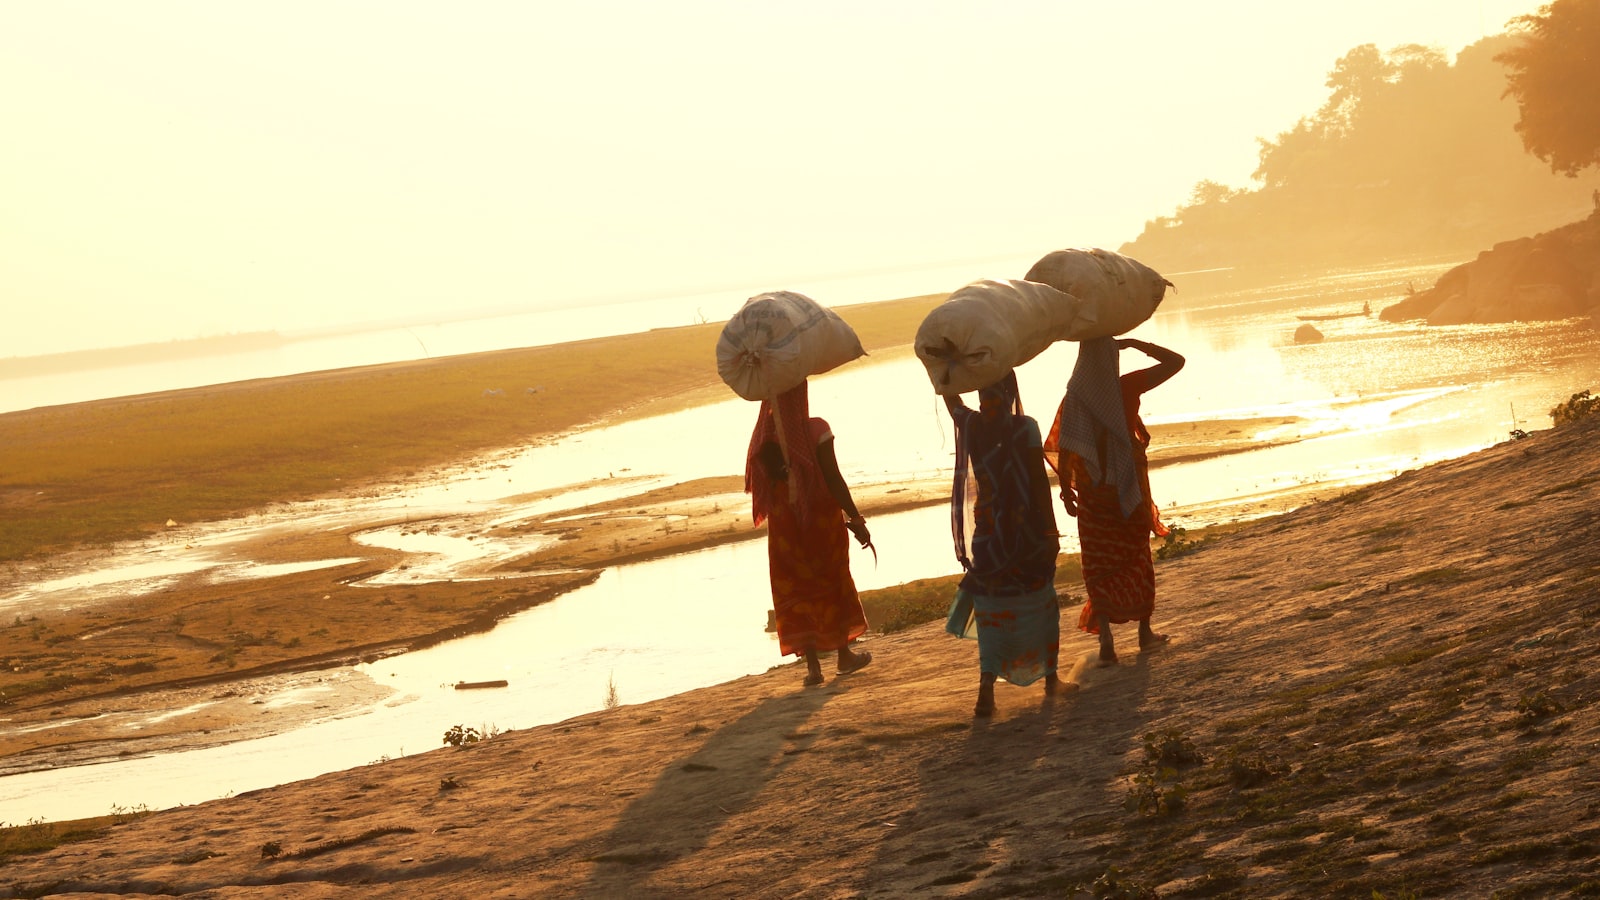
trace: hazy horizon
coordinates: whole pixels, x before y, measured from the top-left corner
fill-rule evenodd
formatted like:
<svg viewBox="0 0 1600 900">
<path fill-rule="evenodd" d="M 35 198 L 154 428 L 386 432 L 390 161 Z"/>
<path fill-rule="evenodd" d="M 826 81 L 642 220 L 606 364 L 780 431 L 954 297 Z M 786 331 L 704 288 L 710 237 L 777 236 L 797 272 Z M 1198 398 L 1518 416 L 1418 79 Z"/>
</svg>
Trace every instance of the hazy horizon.
<svg viewBox="0 0 1600 900">
<path fill-rule="evenodd" d="M 0 100 L 10 132 L 0 147 L 0 183 L 10 214 L 0 218 L 0 287 L 12 320 L 0 336 L 0 359 L 258 331 L 305 331 L 408 318 L 543 309 L 872 272 L 1041 254 L 1063 246 L 1118 246 L 1186 199 L 1200 179 L 1249 186 L 1260 138 L 1276 135 L 1322 104 L 1332 63 L 1357 44 L 1438 46 L 1449 56 L 1540 5 L 1526 0 L 1361 0 L 1325 10 L 1238 0 L 1212 4 L 810 4 L 797 8 L 692 0 L 666 7 L 644 4 L 281 3 L 266 8 L 193 2 L 24 4 L 0 8 Z"/>
</svg>

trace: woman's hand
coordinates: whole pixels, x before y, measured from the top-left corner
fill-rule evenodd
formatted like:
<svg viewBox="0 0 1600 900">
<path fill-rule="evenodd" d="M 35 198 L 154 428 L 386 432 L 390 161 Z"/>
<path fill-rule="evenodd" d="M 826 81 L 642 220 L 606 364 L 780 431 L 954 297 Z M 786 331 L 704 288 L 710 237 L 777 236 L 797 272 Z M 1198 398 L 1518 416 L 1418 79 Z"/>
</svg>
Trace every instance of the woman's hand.
<svg viewBox="0 0 1600 900">
<path fill-rule="evenodd" d="M 847 528 L 864 549 L 871 544 L 871 536 L 863 517 L 857 517 L 848 519 L 846 523 Z"/>
<path fill-rule="evenodd" d="M 1075 493 L 1070 487 L 1062 489 L 1061 496 L 1062 500 L 1067 513 L 1073 517 L 1077 517 L 1079 513 L 1079 508 L 1076 500 Z"/>
</svg>

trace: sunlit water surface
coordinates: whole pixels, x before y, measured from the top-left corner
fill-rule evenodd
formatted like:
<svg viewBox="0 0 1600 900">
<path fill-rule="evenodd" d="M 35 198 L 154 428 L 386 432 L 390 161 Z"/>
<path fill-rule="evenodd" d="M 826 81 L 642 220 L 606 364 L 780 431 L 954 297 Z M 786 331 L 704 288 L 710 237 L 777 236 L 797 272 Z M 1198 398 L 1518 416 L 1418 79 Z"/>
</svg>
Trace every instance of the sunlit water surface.
<svg viewBox="0 0 1600 900">
<path fill-rule="evenodd" d="M 1327 340 L 1297 347 L 1291 340 L 1299 312 L 1341 312 L 1393 302 L 1408 282 L 1431 283 L 1441 266 L 1342 275 L 1252 291 L 1218 292 L 1171 305 L 1134 334 L 1179 350 L 1189 359 L 1183 374 L 1146 397 L 1145 416 L 1152 424 L 1263 417 L 1295 419 L 1265 438 L 1298 438 L 1293 443 L 1156 469 L 1151 488 L 1176 523 L 1191 526 L 1251 517 L 1273 507 L 1272 498 L 1309 487 L 1362 484 L 1504 441 L 1512 428 L 1546 428 L 1549 408 L 1600 377 L 1600 336 L 1576 322 L 1437 329 L 1357 317 L 1318 322 Z M 524 728 L 599 709 L 613 685 L 622 703 L 637 703 L 764 670 L 782 662 L 765 624 L 768 596 L 764 542 L 750 541 L 607 570 L 596 583 L 508 619 L 492 632 L 355 668 L 394 692 L 377 708 L 276 736 L 214 748 L 0 777 L 0 821 L 103 815 L 114 805 L 162 807 L 199 801 L 437 747 L 448 727 Z M 410 563 L 379 578 L 416 581 L 490 576 L 496 562 L 530 552 L 550 537 L 536 534 L 508 538 L 502 526 L 661 485 L 739 472 L 755 406 L 737 399 L 591 431 L 442 473 L 396 494 L 276 506 L 245 521 L 177 530 L 163 539 L 111 552 L 82 572 L 30 571 L 0 599 L 0 610 L 92 603 L 99 596 L 150 591 L 199 571 L 214 579 L 259 577 L 276 570 L 236 562 L 238 544 L 278 528 L 373 523 L 358 540 L 413 553 Z M 948 420 L 915 359 L 903 351 L 876 355 L 813 381 L 812 412 L 831 421 L 845 475 L 855 484 L 947 476 L 952 458 Z M 945 509 L 932 507 L 873 519 L 878 558 L 856 550 L 853 569 L 863 590 L 954 572 Z M 1027 408 L 1047 423 L 1071 367 L 1076 349 L 1063 344 L 1018 371 Z M 503 690 L 456 691 L 455 681 L 507 680 Z M 1065 551 L 1077 550 L 1068 520 L 1059 514 Z"/>
</svg>

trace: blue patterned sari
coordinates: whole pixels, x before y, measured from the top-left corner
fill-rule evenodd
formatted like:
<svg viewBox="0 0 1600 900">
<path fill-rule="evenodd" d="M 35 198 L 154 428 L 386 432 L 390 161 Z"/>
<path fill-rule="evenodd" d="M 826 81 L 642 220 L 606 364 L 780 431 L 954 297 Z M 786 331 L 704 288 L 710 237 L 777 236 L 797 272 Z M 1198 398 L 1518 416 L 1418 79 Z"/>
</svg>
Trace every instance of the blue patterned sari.
<svg viewBox="0 0 1600 900">
<path fill-rule="evenodd" d="M 999 676 L 1016 685 L 1027 685 L 1056 670 L 1059 648 L 1059 607 L 1053 584 L 1058 546 L 1053 510 L 1043 469 L 1042 442 L 1037 422 L 1023 414 L 1013 373 L 980 392 L 980 409 L 975 412 L 955 398 L 946 398 L 957 432 L 956 474 L 952 494 L 952 529 L 957 556 L 966 572 L 950 610 L 945 630 L 957 636 L 978 639 L 981 672 Z"/>
</svg>

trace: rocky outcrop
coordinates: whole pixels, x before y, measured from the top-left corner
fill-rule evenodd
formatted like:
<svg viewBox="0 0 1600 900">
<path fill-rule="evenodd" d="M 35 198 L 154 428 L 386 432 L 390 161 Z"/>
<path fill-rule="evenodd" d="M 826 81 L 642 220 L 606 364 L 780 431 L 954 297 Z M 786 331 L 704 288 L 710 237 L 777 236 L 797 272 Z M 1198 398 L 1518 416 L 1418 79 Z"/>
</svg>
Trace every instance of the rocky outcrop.
<svg viewBox="0 0 1600 900">
<path fill-rule="evenodd" d="M 1387 321 L 1425 319 L 1429 325 L 1478 324 L 1565 319 L 1600 312 L 1600 206 L 1589 218 L 1534 237 L 1503 242 L 1479 254 L 1475 260 L 1447 271 L 1431 289 L 1418 292 L 1382 311 L 1381 318 Z"/>
<path fill-rule="evenodd" d="M 1308 323 L 1299 326 L 1296 330 L 1293 337 L 1296 344 L 1301 344 L 1318 343 L 1324 340 L 1324 335 L 1316 328 Z"/>
</svg>

